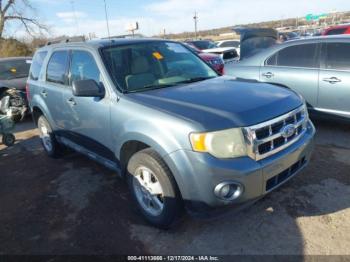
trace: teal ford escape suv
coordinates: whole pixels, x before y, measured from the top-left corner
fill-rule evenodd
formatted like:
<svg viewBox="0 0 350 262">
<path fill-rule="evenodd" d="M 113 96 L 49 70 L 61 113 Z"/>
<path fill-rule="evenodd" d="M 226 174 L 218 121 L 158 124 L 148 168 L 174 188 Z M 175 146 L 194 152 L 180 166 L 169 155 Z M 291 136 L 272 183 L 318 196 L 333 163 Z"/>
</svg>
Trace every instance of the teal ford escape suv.
<svg viewBox="0 0 350 262">
<path fill-rule="evenodd" d="M 115 171 L 127 180 L 136 203 L 147 220 L 156 226 L 167 227 L 179 216 L 183 207 L 195 212 L 226 206 L 236 206 L 258 199 L 285 182 L 305 167 L 310 158 L 315 130 L 309 118 L 303 99 L 293 91 L 273 85 L 249 81 L 239 81 L 230 77 L 220 76 L 194 53 L 180 43 L 170 41 L 150 39 L 113 39 L 85 42 L 76 42 L 48 45 L 38 50 L 34 57 L 28 82 L 28 96 L 33 117 L 39 129 L 43 146 L 48 155 L 54 157 L 61 153 L 64 146 L 82 153 Z"/>
</svg>

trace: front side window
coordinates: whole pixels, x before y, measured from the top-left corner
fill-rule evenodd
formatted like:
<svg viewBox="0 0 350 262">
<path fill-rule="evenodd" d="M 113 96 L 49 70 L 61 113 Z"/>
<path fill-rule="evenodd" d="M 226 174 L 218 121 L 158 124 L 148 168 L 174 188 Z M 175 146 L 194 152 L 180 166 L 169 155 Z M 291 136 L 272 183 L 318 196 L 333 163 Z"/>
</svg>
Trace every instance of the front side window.
<svg viewBox="0 0 350 262">
<path fill-rule="evenodd" d="M 84 80 L 95 80 L 97 84 L 98 83 L 100 82 L 100 72 L 98 68 L 94 58 L 89 52 L 83 51 L 74 51 L 76 50 L 72 51 L 71 65 L 70 82 L 73 83 L 73 81 Z"/>
<path fill-rule="evenodd" d="M 348 43 L 329 43 L 331 44 L 327 44 L 326 59 L 326 69 L 345 70 L 350 70 L 350 44 Z"/>
<path fill-rule="evenodd" d="M 41 52 L 37 52 L 34 57 L 30 68 L 30 79 L 34 80 L 38 80 L 42 65 L 43 65 L 43 62 L 47 54 L 47 51 L 43 51 Z"/>
<path fill-rule="evenodd" d="M 52 55 L 48 64 L 47 71 L 47 81 L 59 84 L 67 84 L 67 74 L 68 60 L 69 56 L 68 51 L 57 51 L 52 54 Z"/>
<path fill-rule="evenodd" d="M 283 49 L 278 52 L 272 56 L 266 61 L 266 65 L 279 66 L 295 67 L 318 68 L 319 64 L 317 57 L 317 44 L 305 44 L 301 45 L 290 46 Z"/>
<path fill-rule="evenodd" d="M 18 59 L 14 60 L 0 61 L 0 80 L 9 80 L 19 78 L 24 78 L 28 76 L 29 71 L 30 67 L 30 63 L 28 60 L 24 59 Z"/>
<path fill-rule="evenodd" d="M 198 81 L 200 81 L 218 76 L 216 72 L 198 57 L 181 44 L 172 42 L 154 41 L 156 42 L 150 42 L 120 46 L 108 47 L 102 49 L 102 54 L 107 68 L 112 78 L 118 86 L 125 91 L 132 92 L 171 86 Z"/>
</svg>

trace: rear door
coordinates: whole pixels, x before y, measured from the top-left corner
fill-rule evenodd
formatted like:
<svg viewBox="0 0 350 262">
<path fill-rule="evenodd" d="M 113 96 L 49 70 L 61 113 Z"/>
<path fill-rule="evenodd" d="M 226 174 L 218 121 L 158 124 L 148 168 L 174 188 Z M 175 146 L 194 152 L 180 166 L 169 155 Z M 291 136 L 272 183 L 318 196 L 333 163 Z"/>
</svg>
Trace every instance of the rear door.
<svg viewBox="0 0 350 262">
<path fill-rule="evenodd" d="M 278 51 L 266 60 L 260 70 L 260 81 L 279 84 L 287 87 L 301 94 L 306 100 L 310 107 L 317 107 L 318 87 L 318 80 L 320 59 L 319 58 L 319 44 L 313 43 L 304 43 L 288 46 Z"/>
<path fill-rule="evenodd" d="M 350 43 L 341 42 L 337 43 L 327 43 L 323 46 L 324 59 L 321 66 L 319 82 L 319 99 L 318 107 L 320 110 L 345 116 L 350 116 Z"/>
<path fill-rule="evenodd" d="M 94 55 L 89 50 L 72 49 L 70 56 L 69 82 L 63 93 L 63 103 L 62 112 L 64 116 L 64 123 L 65 134 L 70 140 L 101 156 L 110 160 L 114 160 L 114 154 L 107 147 L 110 143 L 110 102 L 107 90 L 105 98 L 89 97 L 77 97 L 73 95 L 72 88 L 73 81 L 86 80 L 91 79 L 100 85 L 103 86 L 102 76 L 95 59 Z"/>
<path fill-rule="evenodd" d="M 58 50 L 53 52 L 51 56 L 47 65 L 46 74 L 46 82 L 38 88 L 39 93 L 49 110 L 51 117 L 51 123 L 50 123 L 55 130 L 63 129 L 63 123 L 62 106 L 63 108 L 62 99 L 62 91 L 68 83 L 67 74 L 69 60 L 68 51 L 66 50 Z"/>
</svg>

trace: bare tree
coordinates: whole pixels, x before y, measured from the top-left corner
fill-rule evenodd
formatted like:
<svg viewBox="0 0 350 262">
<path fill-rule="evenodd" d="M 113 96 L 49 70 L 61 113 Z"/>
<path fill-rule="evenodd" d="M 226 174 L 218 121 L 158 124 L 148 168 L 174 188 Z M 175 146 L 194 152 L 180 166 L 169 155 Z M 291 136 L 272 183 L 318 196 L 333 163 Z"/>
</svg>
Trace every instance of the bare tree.
<svg viewBox="0 0 350 262">
<path fill-rule="evenodd" d="M 0 37 L 2 39 L 5 28 L 7 24 L 12 21 L 17 21 L 21 23 L 25 28 L 26 32 L 32 36 L 36 29 L 47 31 L 47 28 L 36 19 L 28 15 L 28 13 L 35 11 L 29 0 L 0 0 Z"/>
</svg>

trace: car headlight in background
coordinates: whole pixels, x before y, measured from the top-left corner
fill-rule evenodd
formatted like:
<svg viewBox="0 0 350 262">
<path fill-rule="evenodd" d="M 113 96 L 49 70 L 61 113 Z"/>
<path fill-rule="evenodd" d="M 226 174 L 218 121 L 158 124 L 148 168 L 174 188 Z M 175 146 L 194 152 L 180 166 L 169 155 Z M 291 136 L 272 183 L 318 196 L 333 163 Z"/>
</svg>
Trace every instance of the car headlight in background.
<svg viewBox="0 0 350 262">
<path fill-rule="evenodd" d="M 190 139 L 193 150 L 199 152 L 205 152 L 210 154 L 218 158 L 234 158 L 248 155 L 245 141 L 243 135 L 241 128 L 234 128 L 225 130 L 213 132 L 199 133 L 190 133 Z"/>
</svg>

